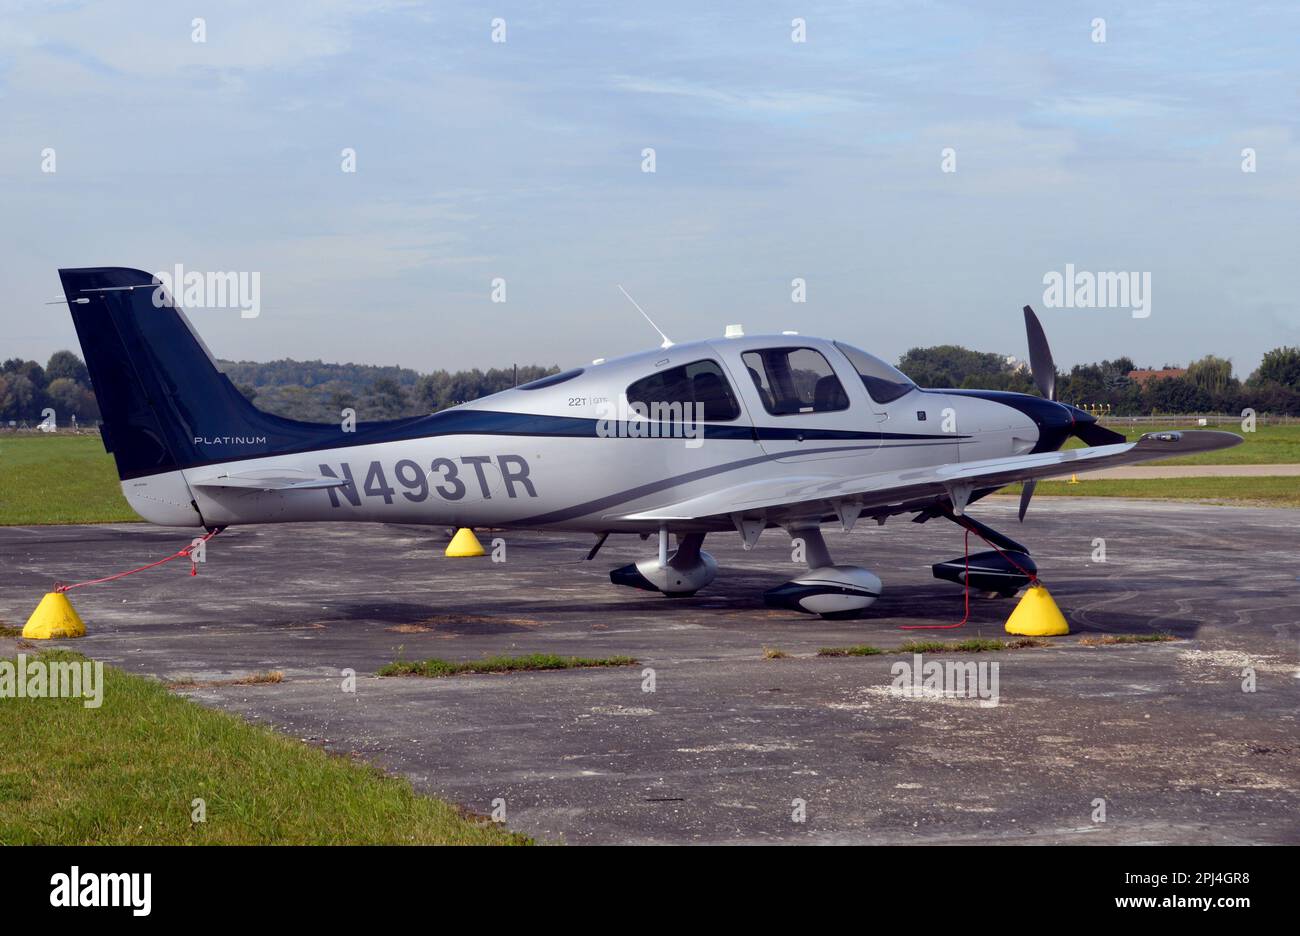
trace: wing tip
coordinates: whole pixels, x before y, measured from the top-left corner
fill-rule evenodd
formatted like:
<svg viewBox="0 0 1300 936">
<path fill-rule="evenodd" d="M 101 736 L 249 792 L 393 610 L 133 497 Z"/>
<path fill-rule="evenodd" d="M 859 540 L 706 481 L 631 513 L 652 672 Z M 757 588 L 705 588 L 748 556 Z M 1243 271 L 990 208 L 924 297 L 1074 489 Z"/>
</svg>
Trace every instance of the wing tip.
<svg viewBox="0 0 1300 936">
<path fill-rule="evenodd" d="M 1169 445 L 1175 447 L 1171 450 L 1170 455 L 1189 454 L 1219 450 L 1242 444 L 1246 440 L 1238 434 L 1220 430 L 1193 429 L 1189 430 L 1172 430 L 1144 433 L 1135 444 L 1144 448 L 1153 448 Z"/>
</svg>

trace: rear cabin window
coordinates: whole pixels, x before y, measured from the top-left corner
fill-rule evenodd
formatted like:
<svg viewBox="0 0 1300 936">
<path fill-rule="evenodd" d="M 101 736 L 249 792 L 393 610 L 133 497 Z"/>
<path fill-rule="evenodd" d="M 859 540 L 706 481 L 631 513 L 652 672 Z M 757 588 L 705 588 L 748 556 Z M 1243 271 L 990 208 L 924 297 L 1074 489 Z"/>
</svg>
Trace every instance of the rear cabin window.
<svg viewBox="0 0 1300 936">
<path fill-rule="evenodd" d="M 702 360 L 681 366 L 670 368 L 637 381 L 627 388 L 626 394 L 629 406 L 642 405 L 647 418 L 658 421 L 699 420 L 714 422 L 735 420 L 741 413 L 733 392 L 719 365 L 711 360 Z M 686 404 L 694 404 L 695 409 L 686 409 Z"/>
<path fill-rule="evenodd" d="M 824 356 L 812 348 L 786 347 L 745 352 L 741 357 L 765 407 L 771 415 L 830 412 L 848 409 L 849 401 L 841 383 Z"/>
</svg>

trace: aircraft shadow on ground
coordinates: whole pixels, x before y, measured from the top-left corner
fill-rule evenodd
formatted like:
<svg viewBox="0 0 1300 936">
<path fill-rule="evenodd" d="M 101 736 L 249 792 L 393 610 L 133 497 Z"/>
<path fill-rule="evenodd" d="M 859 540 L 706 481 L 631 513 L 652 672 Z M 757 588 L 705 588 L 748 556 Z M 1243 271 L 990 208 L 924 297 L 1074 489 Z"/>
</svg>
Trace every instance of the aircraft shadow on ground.
<svg viewBox="0 0 1300 936">
<path fill-rule="evenodd" d="M 465 608 L 465 595 L 447 594 L 446 599 L 421 602 L 366 601 L 337 605 L 310 620 L 287 613 L 261 623 L 291 629 L 312 626 L 379 625 L 395 633 L 459 635 L 525 634 L 562 623 L 610 624 L 626 614 L 672 622 L 685 613 L 698 626 L 728 628 L 750 621 L 759 626 L 812 624 L 871 628 L 958 624 L 965 612 L 962 590 L 942 583 L 888 588 L 860 618 L 825 623 L 815 616 L 765 607 L 757 575 L 754 582 L 730 581 L 723 588 L 711 587 L 692 597 L 669 598 L 653 593 L 621 589 L 615 598 L 597 603 L 586 601 L 531 601 L 511 595 L 488 593 L 474 596 L 472 611 Z M 1185 615 L 1171 616 L 1160 610 L 1131 610 L 1122 602 L 1098 601 L 1084 582 L 1076 593 L 1067 581 L 1055 585 L 1052 591 L 1075 634 L 1143 635 L 1163 632 L 1179 638 L 1194 638 L 1203 622 Z M 985 598 L 972 594 L 967 627 L 1000 630 L 1016 606 L 1016 598 Z M 962 631 L 954 627 L 948 636 L 958 636 Z M 935 637 L 945 633 L 935 628 Z"/>
</svg>

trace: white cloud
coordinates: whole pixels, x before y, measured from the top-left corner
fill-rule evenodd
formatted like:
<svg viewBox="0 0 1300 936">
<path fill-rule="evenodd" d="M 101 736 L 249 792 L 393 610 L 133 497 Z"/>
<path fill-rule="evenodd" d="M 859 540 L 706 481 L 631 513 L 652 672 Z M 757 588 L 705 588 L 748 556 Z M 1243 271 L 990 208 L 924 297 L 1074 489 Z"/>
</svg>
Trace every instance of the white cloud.
<svg viewBox="0 0 1300 936">
<path fill-rule="evenodd" d="M 612 86 L 619 90 L 635 93 L 680 97 L 704 103 L 728 112 L 743 111 L 771 114 L 820 114 L 862 107 L 864 99 L 841 94 L 789 90 L 725 89 L 677 80 L 659 80 L 617 75 L 611 79 Z"/>
</svg>

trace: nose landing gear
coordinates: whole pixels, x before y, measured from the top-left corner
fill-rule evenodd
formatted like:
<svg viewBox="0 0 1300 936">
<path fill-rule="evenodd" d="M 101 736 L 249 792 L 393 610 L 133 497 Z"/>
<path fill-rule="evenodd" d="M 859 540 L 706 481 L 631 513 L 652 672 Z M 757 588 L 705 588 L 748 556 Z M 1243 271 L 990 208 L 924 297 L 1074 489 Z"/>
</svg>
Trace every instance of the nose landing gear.
<svg viewBox="0 0 1300 936">
<path fill-rule="evenodd" d="M 979 592 L 1009 598 L 1031 582 L 1031 576 L 1037 575 L 1037 567 L 1027 548 L 1012 538 L 995 530 L 964 513 L 960 515 L 945 507 L 937 510 L 936 515 L 944 516 L 971 532 L 975 533 L 995 548 L 990 551 L 973 554 L 934 564 L 931 571 L 936 578 L 967 586 Z"/>
</svg>

